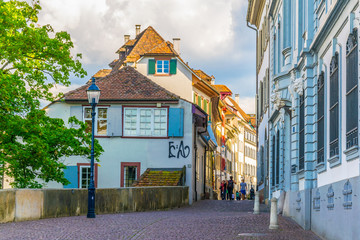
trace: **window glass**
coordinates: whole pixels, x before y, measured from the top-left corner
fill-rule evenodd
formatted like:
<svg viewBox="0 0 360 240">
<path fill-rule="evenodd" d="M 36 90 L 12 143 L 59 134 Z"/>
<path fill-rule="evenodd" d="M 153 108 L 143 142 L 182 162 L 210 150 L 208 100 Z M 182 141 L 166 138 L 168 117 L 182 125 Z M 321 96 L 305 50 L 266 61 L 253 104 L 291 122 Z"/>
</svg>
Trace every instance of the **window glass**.
<svg viewBox="0 0 360 240">
<path fill-rule="evenodd" d="M 164 74 L 169 74 L 169 60 L 157 60 L 156 63 L 156 67 L 157 73 Z"/>
<path fill-rule="evenodd" d="M 92 129 L 92 118 L 91 114 L 92 110 L 91 108 L 85 108 L 84 111 L 84 119 L 86 126 L 85 132 L 87 133 L 91 133 Z"/>
<path fill-rule="evenodd" d="M 137 180 L 137 167 L 135 166 L 125 166 L 124 169 L 124 187 L 131 187 L 134 181 Z"/>
<path fill-rule="evenodd" d="M 154 136 L 166 136 L 167 126 L 167 110 L 165 109 L 155 109 L 154 112 Z"/>
<path fill-rule="evenodd" d="M 98 135 L 106 135 L 107 133 L 107 108 L 97 108 L 96 111 L 95 120 L 96 118 L 95 134 Z M 84 109 L 84 119 L 86 126 L 85 132 L 90 133 L 91 133 L 92 129 L 92 115 L 91 117 L 92 109 L 89 107 L 88 107 Z"/>
<path fill-rule="evenodd" d="M 151 136 L 151 121 L 152 109 L 140 109 L 140 135 L 143 136 Z"/>
<path fill-rule="evenodd" d="M 81 166 L 80 169 L 80 188 L 88 188 L 88 187 L 90 183 L 90 167 L 88 166 Z"/>
<path fill-rule="evenodd" d="M 136 136 L 137 134 L 137 109 L 125 109 L 124 116 L 124 135 L 131 136 Z"/>
<path fill-rule="evenodd" d="M 124 136 L 149 136 L 162 137 L 167 136 L 167 127 L 168 115 L 167 108 L 124 108 Z"/>
<path fill-rule="evenodd" d="M 97 125 L 97 134 L 100 135 L 106 135 L 107 133 L 107 108 L 98 108 Z"/>
</svg>

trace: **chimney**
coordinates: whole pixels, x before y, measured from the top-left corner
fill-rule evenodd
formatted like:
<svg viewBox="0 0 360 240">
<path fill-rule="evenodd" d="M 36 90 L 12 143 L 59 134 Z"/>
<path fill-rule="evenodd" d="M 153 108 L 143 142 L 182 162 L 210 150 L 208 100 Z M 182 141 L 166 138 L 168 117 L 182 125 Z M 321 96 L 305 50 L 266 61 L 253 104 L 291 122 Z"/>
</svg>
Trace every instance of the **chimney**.
<svg viewBox="0 0 360 240">
<path fill-rule="evenodd" d="M 173 38 L 173 45 L 174 49 L 178 54 L 179 56 L 180 54 L 180 38 Z"/>
<path fill-rule="evenodd" d="M 128 42 L 130 38 L 130 35 L 124 35 L 124 43 Z"/>
<path fill-rule="evenodd" d="M 240 103 L 239 98 L 239 94 L 235 94 L 235 100 L 238 105 L 240 105 L 240 104 L 239 101 Z"/>
<path fill-rule="evenodd" d="M 136 29 L 135 28 L 136 32 L 136 35 L 137 37 L 140 32 L 141 25 L 135 25 Z"/>
<path fill-rule="evenodd" d="M 211 85 L 215 85 L 215 78 L 212 74 L 211 79 Z"/>
</svg>

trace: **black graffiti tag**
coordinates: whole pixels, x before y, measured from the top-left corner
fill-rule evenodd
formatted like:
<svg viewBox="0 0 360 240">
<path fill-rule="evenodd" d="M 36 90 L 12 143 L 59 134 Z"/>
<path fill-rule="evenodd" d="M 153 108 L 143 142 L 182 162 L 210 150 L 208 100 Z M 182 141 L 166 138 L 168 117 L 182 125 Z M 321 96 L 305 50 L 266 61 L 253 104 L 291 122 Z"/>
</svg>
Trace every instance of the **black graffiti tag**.
<svg viewBox="0 0 360 240">
<path fill-rule="evenodd" d="M 184 158 L 187 158 L 189 156 L 190 152 L 190 147 L 188 146 L 184 146 L 184 144 L 182 140 L 179 145 L 175 145 L 174 142 L 169 142 L 169 158 L 179 158 L 180 156 Z M 177 154 L 176 152 L 177 150 Z"/>
</svg>

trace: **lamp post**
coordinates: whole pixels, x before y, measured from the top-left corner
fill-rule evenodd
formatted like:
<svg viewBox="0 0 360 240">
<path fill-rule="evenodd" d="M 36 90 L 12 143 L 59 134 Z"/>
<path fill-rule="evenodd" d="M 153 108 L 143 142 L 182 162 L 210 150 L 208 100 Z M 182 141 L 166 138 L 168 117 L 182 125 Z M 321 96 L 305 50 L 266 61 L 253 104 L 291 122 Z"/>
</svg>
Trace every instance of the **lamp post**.
<svg viewBox="0 0 360 240">
<path fill-rule="evenodd" d="M 92 113 L 91 111 L 92 119 L 92 129 L 91 150 L 91 156 L 90 177 L 90 183 L 88 189 L 88 209 L 87 218 L 94 218 L 96 217 L 95 212 L 95 194 L 94 173 L 94 137 L 95 119 L 96 111 L 95 113 L 95 108 L 97 104 L 99 101 L 100 94 L 100 90 L 95 83 L 95 79 L 93 76 L 92 81 L 92 83 L 88 89 L 87 90 L 88 100 L 92 107 Z"/>
</svg>

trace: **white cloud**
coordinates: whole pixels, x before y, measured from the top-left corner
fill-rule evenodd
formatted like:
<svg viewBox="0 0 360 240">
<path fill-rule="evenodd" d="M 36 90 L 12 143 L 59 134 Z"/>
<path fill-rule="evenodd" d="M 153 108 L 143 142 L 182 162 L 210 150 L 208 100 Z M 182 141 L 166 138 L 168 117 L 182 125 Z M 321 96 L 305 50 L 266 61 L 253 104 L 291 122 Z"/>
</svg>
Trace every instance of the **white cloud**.
<svg viewBox="0 0 360 240">
<path fill-rule="evenodd" d="M 245 19 L 248 0 L 75 0 L 45 0 L 41 3 L 43 8 L 39 22 L 43 24 L 51 24 L 58 31 L 64 30 L 70 33 L 75 46 L 74 53 L 79 52 L 83 54 L 82 63 L 90 76 L 102 68 L 108 68 L 108 64 L 118 56 L 114 53 L 123 43 L 124 34 L 130 34 L 134 38 L 136 24 L 141 24 L 142 30 L 150 25 L 154 27 L 165 40 L 172 41 L 173 37 L 181 37 L 181 54 L 185 61 L 189 62 L 190 66 L 196 69 L 202 69 L 211 75 L 215 75 L 217 84 L 225 84 L 230 86 L 233 92 L 247 97 L 255 95 L 255 32 L 247 28 Z M 86 80 L 72 79 L 73 83 L 83 84 Z"/>
<path fill-rule="evenodd" d="M 239 106 L 246 112 L 244 113 L 251 114 L 255 114 L 255 97 L 240 97 L 239 102 Z"/>
</svg>

